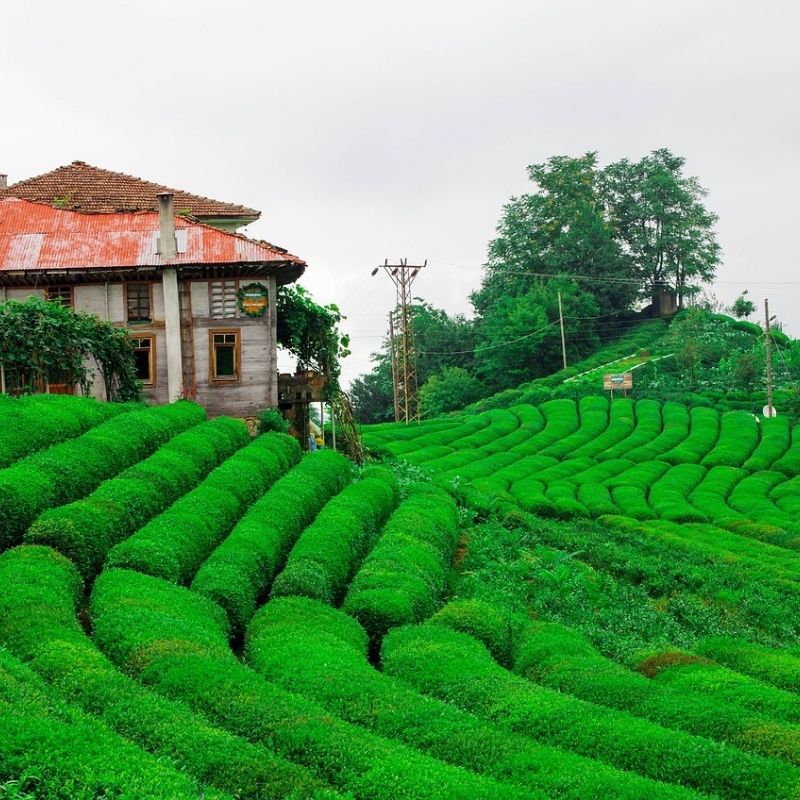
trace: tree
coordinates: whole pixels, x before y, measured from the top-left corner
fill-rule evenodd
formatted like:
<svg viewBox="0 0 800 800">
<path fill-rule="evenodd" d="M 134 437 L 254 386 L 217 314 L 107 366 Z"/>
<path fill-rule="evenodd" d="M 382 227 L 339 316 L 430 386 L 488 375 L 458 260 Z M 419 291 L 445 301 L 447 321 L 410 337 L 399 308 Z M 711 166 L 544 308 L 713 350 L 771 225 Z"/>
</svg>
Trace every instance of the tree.
<svg viewBox="0 0 800 800">
<path fill-rule="evenodd" d="M 460 367 L 445 367 L 440 373 L 431 375 L 420 390 L 420 408 L 423 417 L 434 417 L 450 411 L 458 410 L 481 398 L 485 390 L 481 382 L 466 370 Z"/>
<path fill-rule="evenodd" d="M 740 296 L 735 300 L 731 308 L 732 313 L 736 318 L 741 319 L 749 317 L 756 309 L 756 305 L 747 297 L 748 291 L 744 290 Z"/>
<path fill-rule="evenodd" d="M 615 230 L 607 218 L 602 197 L 598 190 L 599 171 L 595 152 L 577 158 L 558 156 L 528 167 L 529 179 L 537 185 L 537 192 L 510 199 L 497 226 L 498 236 L 490 243 L 487 270 L 480 289 L 471 296 L 477 312 L 482 316 L 495 297 L 524 294 L 544 275 L 565 275 L 578 278 L 582 289 L 594 295 L 600 308 L 606 313 L 622 310 L 630 306 L 637 294 L 630 263 L 615 238 Z"/>
<path fill-rule="evenodd" d="M 307 290 L 295 283 L 280 287 L 277 299 L 277 342 L 296 357 L 301 368 L 313 369 L 328 376 L 328 393 L 338 390 L 340 371 L 340 360 L 349 354 L 349 337 L 338 330 L 344 318 L 335 304 L 322 306 L 314 302 Z"/>
<path fill-rule="evenodd" d="M 477 326 L 482 340 L 475 351 L 476 374 L 493 391 L 514 387 L 525 381 L 551 373 L 561 368 L 562 356 L 559 320 L 558 293 L 561 293 L 568 361 L 573 361 L 594 349 L 599 342 L 594 325 L 598 310 L 595 298 L 567 279 L 534 282 L 525 294 L 497 296 L 486 308 Z"/>
<path fill-rule="evenodd" d="M 394 406 L 391 367 L 382 357 L 379 353 L 379 362 L 373 371 L 355 379 L 348 390 L 353 406 L 355 417 L 363 424 L 386 422 L 394 420 Z"/>
<path fill-rule="evenodd" d="M 683 307 L 684 298 L 699 291 L 698 282 L 711 280 L 720 261 L 720 249 L 713 229 L 718 217 L 705 208 L 703 201 L 707 193 L 697 179 L 683 175 L 684 158 L 673 154 L 667 149 L 659 149 L 635 163 L 625 159 L 605 167 L 599 185 L 611 220 L 617 231 L 616 237 L 632 265 L 639 284 L 640 297 L 650 298 L 658 309 L 662 290 L 671 289 L 677 294 L 679 307 Z"/>
</svg>

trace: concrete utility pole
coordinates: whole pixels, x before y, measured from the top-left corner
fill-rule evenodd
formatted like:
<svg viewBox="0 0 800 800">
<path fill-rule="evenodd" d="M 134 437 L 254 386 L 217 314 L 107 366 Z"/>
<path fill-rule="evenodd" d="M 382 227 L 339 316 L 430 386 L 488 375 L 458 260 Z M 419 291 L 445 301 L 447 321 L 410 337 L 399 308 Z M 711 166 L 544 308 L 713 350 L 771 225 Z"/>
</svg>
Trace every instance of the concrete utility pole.
<svg viewBox="0 0 800 800">
<path fill-rule="evenodd" d="M 558 298 L 558 303 L 560 327 L 561 339 L 562 352 L 563 368 L 566 369 L 567 365 L 566 349 L 562 303 L 561 294 L 560 289 L 557 294 Z"/>
<path fill-rule="evenodd" d="M 411 287 L 420 270 L 427 266 L 427 260 L 421 265 L 408 265 L 407 259 L 403 259 L 397 264 L 389 264 L 388 260 L 371 272 L 373 276 L 382 268 L 391 279 L 396 287 L 396 307 L 390 318 L 390 344 L 392 351 L 396 421 L 419 421 L 419 410 L 416 354 L 414 341 L 412 296 Z"/>
<path fill-rule="evenodd" d="M 774 417 L 773 396 L 772 359 L 771 346 L 770 319 L 768 303 L 768 298 L 764 300 L 765 315 L 765 344 L 766 366 L 767 400 L 767 417 Z"/>
</svg>

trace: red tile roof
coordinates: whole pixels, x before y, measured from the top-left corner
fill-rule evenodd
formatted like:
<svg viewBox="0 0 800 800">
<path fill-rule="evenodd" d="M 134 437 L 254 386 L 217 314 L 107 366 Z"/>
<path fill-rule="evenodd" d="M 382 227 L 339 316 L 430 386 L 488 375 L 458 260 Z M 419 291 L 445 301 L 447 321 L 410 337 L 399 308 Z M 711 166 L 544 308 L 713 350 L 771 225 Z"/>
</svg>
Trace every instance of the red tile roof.
<svg viewBox="0 0 800 800">
<path fill-rule="evenodd" d="M 156 251 L 159 232 L 158 213 L 146 212 L 86 215 L 13 198 L 0 199 L 0 273 L 14 271 L 113 269 L 132 269 L 143 266 L 162 266 L 166 263 Z M 175 217 L 179 254 L 170 264 L 177 265 L 264 266 L 273 267 L 280 284 L 293 281 L 304 271 L 305 261 L 279 247 L 232 233 L 227 233 L 195 221 Z"/>
<path fill-rule="evenodd" d="M 84 213 L 111 213 L 123 211 L 157 210 L 157 194 L 168 191 L 174 195 L 175 208 L 178 213 L 187 214 L 200 218 L 243 217 L 253 220 L 260 217 L 259 211 L 240 205 L 222 202 L 168 187 L 125 174 L 106 170 L 89 165 L 81 161 L 74 161 L 69 165 L 59 167 L 51 172 L 21 181 L 0 191 L 0 198 L 9 196 Z"/>
</svg>

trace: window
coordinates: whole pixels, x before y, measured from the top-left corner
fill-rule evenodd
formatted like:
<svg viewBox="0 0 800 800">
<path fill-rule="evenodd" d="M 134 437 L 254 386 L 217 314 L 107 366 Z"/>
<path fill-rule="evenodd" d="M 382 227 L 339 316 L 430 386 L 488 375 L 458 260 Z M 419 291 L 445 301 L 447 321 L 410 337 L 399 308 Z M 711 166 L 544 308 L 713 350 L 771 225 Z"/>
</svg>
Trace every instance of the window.
<svg viewBox="0 0 800 800">
<path fill-rule="evenodd" d="M 72 296 L 72 286 L 53 286 L 45 288 L 45 296 L 47 301 L 58 302 L 63 306 L 69 308 L 73 307 Z"/>
<path fill-rule="evenodd" d="M 212 281 L 209 286 L 210 294 L 210 312 L 211 318 L 218 319 L 238 317 L 237 297 L 238 285 L 238 281 L 234 280 L 227 280 L 223 281 Z"/>
<path fill-rule="evenodd" d="M 213 330 L 209 332 L 210 338 L 210 377 L 212 383 L 237 382 L 240 378 L 240 332 L 236 330 Z"/>
<path fill-rule="evenodd" d="M 151 322 L 151 284 L 145 283 L 139 284 L 133 283 L 126 284 L 127 304 L 127 321 L 131 323 L 144 322 Z"/>
<path fill-rule="evenodd" d="M 155 386 L 155 340 L 153 336 L 132 338 L 134 352 L 136 375 L 138 379 L 142 381 L 145 386 Z"/>
</svg>

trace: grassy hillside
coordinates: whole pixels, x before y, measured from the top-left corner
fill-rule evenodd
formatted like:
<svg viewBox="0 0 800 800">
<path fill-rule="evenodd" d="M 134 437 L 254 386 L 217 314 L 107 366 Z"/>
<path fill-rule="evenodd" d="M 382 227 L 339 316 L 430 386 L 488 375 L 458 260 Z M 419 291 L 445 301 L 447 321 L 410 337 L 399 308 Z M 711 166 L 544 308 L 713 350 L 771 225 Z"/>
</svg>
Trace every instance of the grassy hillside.
<svg viewBox="0 0 800 800">
<path fill-rule="evenodd" d="M 223 418 L 211 421 L 193 404 L 94 413 L 74 398 L 38 399 L 38 413 L 66 419 L 49 447 L 33 434 L 15 439 L 0 475 L 0 797 L 33 798 L 426 798 L 687 800 L 800 798 L 800 429 L 785 416 L 759 421 L 745 411 L 586 395 L 492 409 L 410 426 L 376 426 L 365 433 L 368 445 L 391 456 L 386 465 L 358 469 L 330 449 L 302 456 L 294 439 L 274 433 L 251 440 L 242 422 Z M 0 402 L 0 423 L 20 419 L 29 403 Z"/>
</svg>

